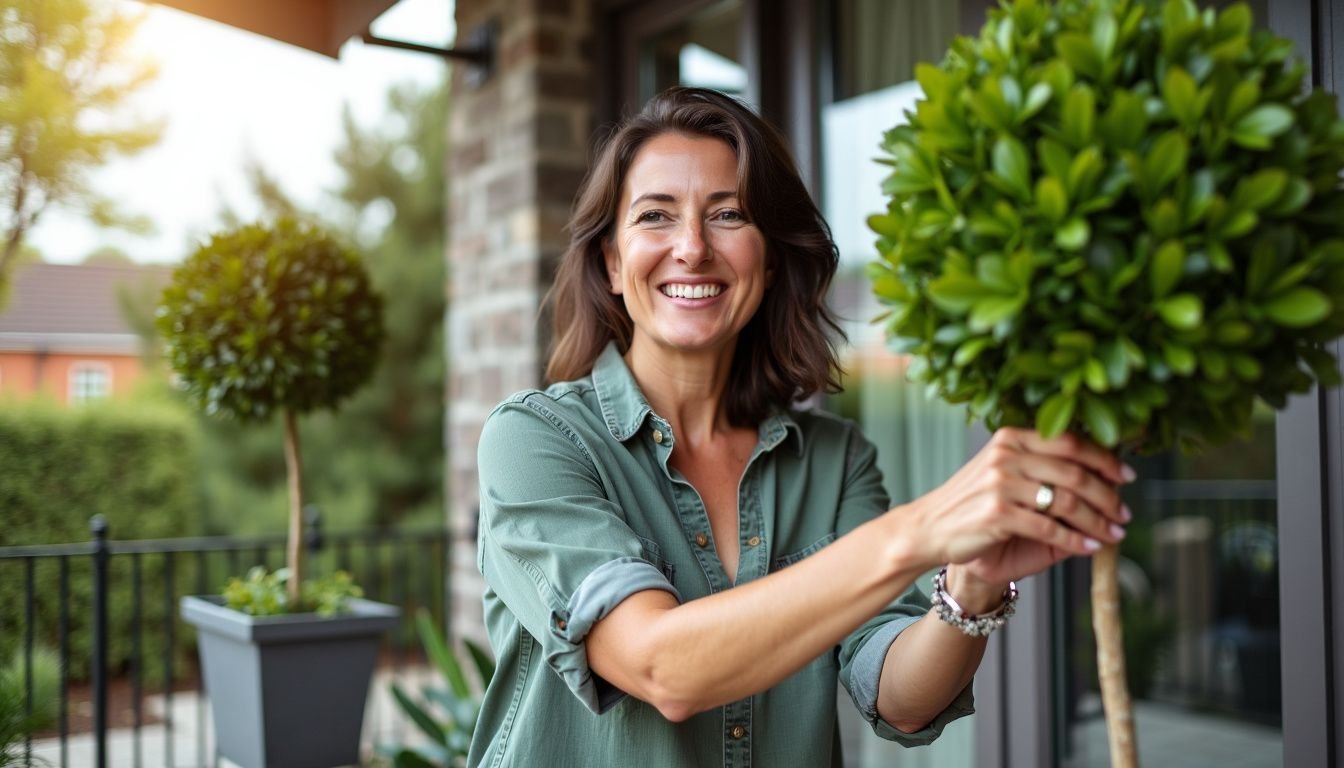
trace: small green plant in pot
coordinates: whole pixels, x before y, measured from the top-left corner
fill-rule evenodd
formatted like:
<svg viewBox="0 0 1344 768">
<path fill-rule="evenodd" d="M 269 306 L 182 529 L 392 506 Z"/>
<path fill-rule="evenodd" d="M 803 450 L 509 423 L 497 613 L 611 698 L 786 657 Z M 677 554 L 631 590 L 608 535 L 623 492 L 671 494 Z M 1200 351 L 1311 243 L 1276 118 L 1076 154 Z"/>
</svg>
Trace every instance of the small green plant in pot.
<svg viewBox="0 0 1344 768">
<path fill-rule="evenodd" d="M 164 293 L 155 323 L 167 344 L 169 362 L 193 400 L 207 413 L 236 418 L 245 422 L 263 422 L 277 416 L 283 419 L 289 495 L 286 595 L 285 604 L 268 606 L 274 613 L 303 609 L 302 470 L 297 415 L 315 410 L 333 408 L 369 380 L 375 369 L 383 336 L 382 305 L 357 254 L 314 227 L 283 219 L 272 226 L 252 225 L 215 235 L 179 266 Z"/>
<path fill-rule="evenodd" d="M 881 257 L 868 270 L 878 297 L 889 309 L 881 319 L 894 349 L 914 355 L 911 375 L 991 427 L 1033 425 L 1046 437 L 1073 430 L 1117 451 L 1198 450 L 1249 434 L 1256 399 L 1281 409 L 1291 394 L 1339 382 L 1338 366 L 1325 345 L 1344 333 L 1344 129 L 1333 94 L 1304 92 L 1304 66 L 1293 59 L 1291 43 L 1254 27 L 1247 5 L 1201 10 L 1188 0 L 1013 0 L 993 12 L 978 38 L 957 38 L 942 63 L 916 69 L 925 98 L 882 142 L 894 170 L 883 185 L 891 204 L 869 220 Z M 1135 765 L 1132 719 L 1124 678 L 1113 546 L 1094 557 L 1093 598 L 1100 671 L 1114 766 Z"/>
</svg>

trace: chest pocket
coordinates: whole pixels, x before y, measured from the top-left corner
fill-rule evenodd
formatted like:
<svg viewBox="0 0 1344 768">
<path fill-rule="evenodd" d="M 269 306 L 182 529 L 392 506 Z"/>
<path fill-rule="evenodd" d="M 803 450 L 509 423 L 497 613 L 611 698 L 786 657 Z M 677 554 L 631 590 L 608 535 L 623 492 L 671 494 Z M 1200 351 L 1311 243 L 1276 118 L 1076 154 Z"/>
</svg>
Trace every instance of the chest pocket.
<svg viewBox="0 0 1344 768">
<path fill-rule="evenodd" d="M 775 558 L 772 564 L 771 572 L 777 571 L 798 562 L 811 555 L 833 542 L 836 537 L 835 533 L 831 532 L 798 551 Z"/>
<path fill-rule="evenodd" d="M 641 557 L 659 569 L 671 584 L 675 585 L 675 566 L 663 557 L 660 546 L 653 540 L 638 536 L 641 546 Z"/>
</svg>

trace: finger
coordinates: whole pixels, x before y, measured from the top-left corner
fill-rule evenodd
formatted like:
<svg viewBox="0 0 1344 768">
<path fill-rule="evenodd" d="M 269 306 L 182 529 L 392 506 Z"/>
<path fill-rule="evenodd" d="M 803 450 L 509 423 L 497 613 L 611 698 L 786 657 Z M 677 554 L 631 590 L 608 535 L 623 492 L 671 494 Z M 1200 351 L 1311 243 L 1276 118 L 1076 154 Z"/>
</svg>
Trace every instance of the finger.
<svg viewBox="0 0 1344 768">
<path fill-rule="evenodd" d="M 1085 504 L 1115 523 L 1123 524 L 1127 522 L 1120 497 L 1114 486 L 1081 465 L 1067 460 L 1035 454 L 1023 454 L 1019 460 L 1018 469 L 1025 478 L 1036 483 L 1036 488 L 1031 489 L 1028 506 L 1034 506 L 1035 495 L 1040 483 L 1048 483 L 1058 491 L 1068 491 L 1080 498 Z"/>
<path fill-rule="evenodd" d="M 1061 550 L 1070 555 L 1090 555 L 1099 550 L 1102 546 L 1100 541 L 1073 529 L 1051 517 L 1021 506 L 1014 506 L 1007 509 L 1001 519 L 1001 524 L 1009 533 L 1042 543 Z"/>
<path fill-rule="evenodd" d="M 1014 440 L 1023 450 L 1057 457 L 1080 463 L 1115 484 L 1130 483 L 1135 477 L 1134 471 L 1111 452 L 1092 442 L 1069 433 L 1047 440 L 1043 439 L 1034 429 L 1016 429 L 1009 432 L 1009 439 Z"/>
<path fill-rule="evenodd" d="M 1116 544 L 1125 537 L 1125 531 L 1123 527 L 1109 520 L 1082 498 L 1065 488 L 1056 488 L 1053 502 L 1043 513 L 1059 520 L 1069 527 L 1090 537 Z M 1034 492 L 1029 504 L 1023 505 L 1030 509 L 1035 509 Z"/>
</svg>

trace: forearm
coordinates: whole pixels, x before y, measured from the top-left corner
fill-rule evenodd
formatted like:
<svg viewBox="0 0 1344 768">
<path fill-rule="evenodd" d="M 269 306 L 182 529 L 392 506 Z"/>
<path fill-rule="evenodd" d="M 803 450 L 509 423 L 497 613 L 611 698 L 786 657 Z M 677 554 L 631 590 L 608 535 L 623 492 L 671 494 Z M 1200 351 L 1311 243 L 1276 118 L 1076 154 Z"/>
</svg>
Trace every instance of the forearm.
<svg viewBox="0 0 1344 768">
<path fill-rule="evenodd" d="M 777 684 L 826 651 L 900 595 L 926 567 L 905 544 L 893 519 L 886 515 L 868 523 L 810 557 L 768 577 L 674 607 L 635 617 L 618 639 L 604 632 L 600 622 L 590 637 L 589 655 L 595 670 L 620 688 L 655 705 L 673 720 L 747 697 Z M 629 646 L 631 634 L 637 632 L 641 639 Z M 610 645 L 625 640 L 621 650 Z"/>
<path fill-rule="evenodd" d="M 932 611 L 898 635 L 886 654 L 878 690 L 878 714 L 895 728 L 908 733 L 922 729 L 942 712 L 971 681 L 984 653 L 988 639 L 982 637 L 971 637 L 941 619 Z M 974 582 L 953 566 L 949 571 L 948 589 L 971 614 L 992 611 L 1002 600 L 1003 586 Z"/>
</svg>

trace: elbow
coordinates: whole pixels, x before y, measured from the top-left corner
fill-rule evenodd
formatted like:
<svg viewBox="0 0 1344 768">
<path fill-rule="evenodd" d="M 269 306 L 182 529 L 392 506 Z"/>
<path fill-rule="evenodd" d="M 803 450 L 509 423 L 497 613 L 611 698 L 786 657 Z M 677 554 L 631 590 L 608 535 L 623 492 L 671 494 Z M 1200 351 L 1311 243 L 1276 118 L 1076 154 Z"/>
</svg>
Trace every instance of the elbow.
<svg viewBox="0 0 1344 768">
<path fill-rule="evenodd" d="M 897 719 L 898 720 L 888 721 L 889 725 L 904 734 L 913 734 L 926 728 L 933 720 Z"/>
<path fill-rule="evenodd" d="M 691 691 L 685 689 L 685 675 L 662 674 L 655 668 L 650 670 L 647 680 L 648 703 L 657 709 L 663 718 L 673 723 L 683 722 L 707 708 L 698 704 Z"/>
</svg>

